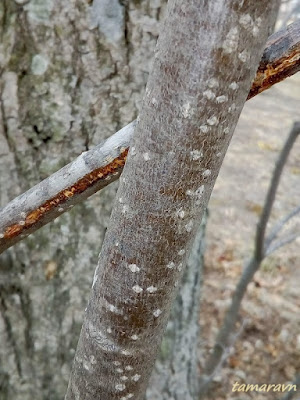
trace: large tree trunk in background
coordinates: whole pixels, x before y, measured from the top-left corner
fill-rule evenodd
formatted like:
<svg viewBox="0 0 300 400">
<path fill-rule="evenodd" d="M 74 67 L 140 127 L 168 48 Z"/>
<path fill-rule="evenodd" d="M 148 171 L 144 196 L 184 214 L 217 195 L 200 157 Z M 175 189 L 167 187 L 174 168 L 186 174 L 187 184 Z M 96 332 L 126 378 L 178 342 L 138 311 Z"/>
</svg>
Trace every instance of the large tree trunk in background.
<svg viewBox="0 0 300 400">
<path fill-rule="evenodd" d="M 99 1 L 93 3 L 99 18 L 89 19 L 89 1 L 81 0 L 67 2 L 44 0 L 32 0 L 22 7 L 22 1 L 0 0 L 0 74 L 1 96 L 0 121 L 0 205 L 4 206 L 8 201 L 58 169 L 86 149 L 95 145 L 135 118 L 147 78 L 165 0 L 151 0 L 121 4 L 117 1 Z M 108 221 L 116 185 L 111 186 L 61 217 L 53 223 L 0 256 L 0 400 L 54 399 L 63 399 L 80 330 L 99 250 Z M 88 29 L 99 22 L 101 29 Z M 106 24 L 106 18 L 112 23 Z"/>
</svg>

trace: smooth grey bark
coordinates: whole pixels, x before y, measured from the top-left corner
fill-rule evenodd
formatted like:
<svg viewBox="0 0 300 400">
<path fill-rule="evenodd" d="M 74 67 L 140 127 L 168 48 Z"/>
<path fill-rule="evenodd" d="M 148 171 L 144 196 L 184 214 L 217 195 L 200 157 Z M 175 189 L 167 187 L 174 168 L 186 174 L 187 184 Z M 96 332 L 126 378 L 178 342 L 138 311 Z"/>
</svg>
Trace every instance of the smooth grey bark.
<svg viewBox="0 0 300 400">
<path fill-rule="evenodd" d="M 212 2 L 194 1 L 169 1 L 167 17 L 160 34 L 153 68 L 148 81 L 143 106 L 121 182 L 95 274 L 90 298 L 75 357 L 66 400 L 83 397 L 87 400 L 99 397 L 103 400 L 143 398 L 159 345 L 191 246 L 193 236 L 206 206 L 233 131 L 246 98 L 264 46 L 278 9 L 278 2 L 263 1 L 259 2 L 225 0 Z"/>
<path fill-rule="evenodd" d="M 91 10 L 87 1 L 32 0 L 28 2 L 9 0 L 0 0 L 0 203 L 2 207 L 12 199 L 66 164 L 83 151 L 90 149 L 136 118 L 157 37 L 157 26 L 163 12 L 164 1 L 146 0 L 139 4 L 131 2 L 118 6 L 122 13 L 121 21 L 114 25 L 124 34 L 117 41 L 106 31 L 100 31 L 89 23 Z M 83 311 L 86 305 L 100 246 L 108 223 L 116 185 L 111 186 L 72 210 L 0 256 L 0 400 L 62 399 L 65 393 L 71 366 L 82 322 Z M 73 256 L 80 253 L 80 259 Z"/>
<path fill-rule="evenodd" d="M 187 263 L 187 267 L 184 271 L 180 289 L 173 307 L 171 313 L 166 330 L 164 334 L 158 357 L 156 360 L 154 372 L 152 373 L 146 393 L 146 400 L 155 400 L 159 399 L 164 400 L 182 400 L 180 399 L 191 400 L 198 399 L 200 394 L 199 365 L 199 351 L 200 327 L 199 323 L 200 301 L 202 286 L 203 269 L 204 261 L 203 256 L 205 248 L 205 229 L 207 218 L 206 212 L 198 229 L 190 255 Z"/>
</svg>

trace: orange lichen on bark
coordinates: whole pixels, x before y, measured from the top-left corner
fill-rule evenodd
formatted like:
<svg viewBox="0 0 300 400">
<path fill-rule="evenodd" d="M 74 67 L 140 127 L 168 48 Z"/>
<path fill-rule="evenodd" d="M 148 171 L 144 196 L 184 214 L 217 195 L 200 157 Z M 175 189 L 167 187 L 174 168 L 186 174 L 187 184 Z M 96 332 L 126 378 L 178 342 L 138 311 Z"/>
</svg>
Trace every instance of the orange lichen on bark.
<svg viewBox="0 0 300 400">
<path fill-rule="evenodd" d="M 36 209 L 31 211 L 19 222 L 7 227 L 4 232 L 3 236 L 3 240 L 6 240 L 14 238 L 26 232 L 26 230 L 39 222 L 48 215 L 52 210 L 59 214 L 61 210 L 54 210 L 58 207 L 64 204 L 76 195 L 79 195 L 100 181 L 108 178 L 115 174 L 118 174 L 125 164 L 129 149 L 127 148 L 120 154 L 121 155 L 108 164 L 89 173 L 75 183 L 74 185 L 67 188 L 60 192 L 54 197 L 45 202 Z M 62 212 L 65 211 L 63 208 Z"/>
</svg>

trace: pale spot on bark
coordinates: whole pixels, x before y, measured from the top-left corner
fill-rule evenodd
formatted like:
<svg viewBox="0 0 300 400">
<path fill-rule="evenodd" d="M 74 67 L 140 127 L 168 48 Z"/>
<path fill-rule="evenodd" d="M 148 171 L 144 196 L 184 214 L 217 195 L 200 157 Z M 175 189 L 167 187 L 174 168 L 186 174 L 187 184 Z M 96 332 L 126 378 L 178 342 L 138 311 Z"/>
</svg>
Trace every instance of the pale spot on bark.
<svg viewBox="0 0 300 400">
<path fill-rule="evenodd" d="M 122 213 L 125 214 L 129 211 L 129 206 L 127 205 L 123 205 L 122 209 Z"/>
<path fill-rule="evenodd" d="M 34 75 L 42 75 L 47 71 L 49 63 L 48 59 L 43 55 L 40 54 L 36 54 L 32 59 L 31 66 L 31 70 Z"/>
<path fill-rule="evenodd" d="M 128 371 L 132 371 L 133 369 L 134 368 L 130 365 L 126 365 L 128 366 L 125 366 L 125 370 Z"/>
<path fill-rule="evenodd" d="M 117 368 L 116 371 L 117 373 L 121 373 L 120 374 L 124 372 L 123 369 L 119 368 Z"/>
<path fill-rule="evenodd" d="M 154 317 L 156 317 L 156 318 L 160 316 L 162 312 L 160 309 L 158 309 L 153 312 Z"/>
<path fill-rule="evenodd" d="M 119 246 L 119 242 L 116 242 L 115 245 L 117 248 Z"/>
<path fill-rule="evenodd" d="M 0 239 L 4 238 L 4 234 L 2 233 L 0 233 Z"/>
<path fill-rule="evenodd" d="M 209 131 L 209 127 L 206 125 L 204 124 L 200 126 L 200 131 L 204 133 L 207 133 Z"/>
<path fill-rule="evenodd" d="M 109 334 L 113 333 L 112 332 L 112 329 L 109 327 L 106 329 Z"/>
<path fill-rule="evenodd" d="M 131 272 L 135 273 L 140 271 L 140 268 L 135 264 L 129 264 L 128 267 L 129 268 Z"/>
<path fill-rule="evenodd" d="M 89 371 L 90 368 L 89 363 L 88 364 L 85 360 L 83 363 L 84 370 L 85 369 Z"/>
<path fill-rule="evenodd" d="M 226 134 L 228 134 L 230 131 L 228 127 L 226 127 L 223 132 Z"/>
<path fill-rule="evenodd" d="M 135 156 L 136 154 L 136 149 L 134 146 L 130 148 L 130 154 L 131 156 Z"/>
<path fill-rule="evenodd" d="M 104 179 L 107 180 L 111 180 L 111 176 L 109 175 Z"/>
<path fill-rule="evenodd" d="M 131 393 L 130 393 L 125 396 L 123 396 L 119 399 L 122 400 L 127 400 L 133 397 L 134 395 Z"/>
<path fill-rule="evenodd" d="M 204 177 L 205 178 L 211 175 L 211 170 L 207 169 L 202 173 L 203 178 Z"/>
<path fill-rule="evenodd" d="M 135 334 L 130 337 L 130 338 L 135 341 L 138 340 L 138 336 Z"/>
<path fill-rule="evenodd" d="M 146 289 L 149 293 L 153 293 L 157 291 L 157 288 L 153 286 L 151 286 Z"/>
<path fill-rule="evenodd" d="M 262 23 L 262 19 L 263 18 L 259 17 L 255 19 L 255 24 L 259 27 L 260 27 Z"/>
<path fill-rule="evenodd" d="M 119 203 L 123 203 L 123 198 L 121 196 L 119 199 Z"/>
<path fill-rule="evenodd" d="M 214 92 L 213 92 L 209 89 L 203 92 L 203 96 L 210 100 L 214 99 L 216 96 Z"/>
<path fill-rule="evenodd" d="M 65 210 L 61 207 L 59 207 L 58 210 L 59 212 L 63 212 Z"/>
<path fill-rule="evenodd" d="M 119 311 L 117 307 L 112 304 L 108 303 L 107 306 L 108 310 L 114 313 L 121 314 L 122 312 L 120 310 Z"/>
<path fill-rule="evenodd" d="M 129 351 L 125 349 L 126 350 L 122 350 L 121 353 L 122 354 L 126 356 L 127 356 L 131 355 L 130 351 Z"/>
<path fill-rule="evenodd" d="M 252 25 L 253 25 L 253 21 L 252 17 L 248 14 L 242 14 L 239 19 L 239 23 L 246 29 L 251 29 Z"/>
<path fill-rule="evenodd" d="M 120 366 L 121 364 L 121 362 L 119 361 L 113 361 L 113 364 L 116 366 Z"/>
<path fill-rule="evenodd" d="M 117 384 L 115 387 L 115 388 L 117 391 L 121 391 L 125 390 L 126 386 L 123 384 Z"/>
<path fill-rule="evenodd" d="M 188 222 L 185 226 L 185 228 L 187 232 L 191 232 L 191 231 L 193 227 L 193 221 L 192 220 Z"/>
<path fill-rule="evenodd" d="M 156 99 L 154 98 L 152 98 L 151 101 L 152 104 L 155 108 L 158 104 L 158 103 Z"/>
<path fill-rule="evenodd" d="M 172 269 L 175 267 L 175 263 L 174 262 L 170 262 L 167 264 L 167 268 Z"/>
<path fill-rule="evenodd" d="M 182 249 L 178 251 L 178 255 L 181 256 L 185 254 L 185 249 Z"/>
<path fill-rule="evenodd" d="M 203 195 L 205 189 L 204 185 L 201 185 L 195 192 L 196 199 L 196 203 L 198 206 L 201 202 L 201 199 Z"/>
<path fill-rule="evenodd" d="M 238 57 L 241 62 L 246 63 L 249 59 L 250 58 L 249 54 L 247 50 L 244 50 L 244 51 L 238 54 Z"/>
<path fill-rule="evenodd" d="M 125 376 L 121 376 L 120 379 L 122 381 L 127 381 L 128 379 L 128 377 L 124 375 Z"/>
<path fill-rule="evenodd" d="M 94 356 L 92 355 L 91 354 L 90 361 L 92 365 L 95 365 L 97 362 Z"/>
<path fill-rule="evenodd" d="M 132 378 L 132 381 L 137 382 L 141 377 L 142 376 L 138 374 L 134 374 L 136 375 L 132 376 L 131 380 Z"/>
<path fill-rule="evenodd" d="M 143 157 L 145 161 L 149 161 L 150 160 L 150 156 L 148 152 L 147 152 L 143 154 Z"/>
<path fill-rule="evenodd" d="M 227 35 L 225 40 L 223 43 L 222 47 L 225 53 L 229 54 L 235 51 L 238 47 L 239 31 L 237 27 L 232 27 L 234 28 L 231 28 Z"/>
<path fill-rule="evenodd" d="M 180 208 L 181 209 L 177 210 L 175 214 L 178 218 L 183 219 L 185 215 L 185 211 Z"/>
<path fill-rule="evenodd" d="M 239 86 L 235 81 L 233 82 L 229 85 L 229 88 L 232 90 L 236 90 L 240 87 Z"/>
<path fill-rule="evenodd" d="M 216 78 L 212 78 L 208 80 L 208 87 L 211 88 L 217 88 L 219 85 L 219 83 L 217 79 Z"/>
<path fill-rule="evenodd" d="M 22 221 L 19 221 L 19 225 L 24 226 L 26 222 L 24 220 L 20 220 Z"/>
<path fill-rule="evenodd" d="M 228 108 L 228 112 L 232 112 L 235 111 L 236 107 L 235 103 L 234 103 Z"/>
<path fill-rule="evenodd" d="M 216 99 L 216 102 L 219 103 L 223 103 L 227 101 L 228 101 L 228 97 L 224 95 L 220 95 L 222 96 L 218 96 Z"/>
<path fill-rule="evenodd" d="M 254 25 L 252 32 L 253 37 L 255 37 L 259 36 L 259 28 L 258 27 Z"/>
<path fill-rule="evenodd" d="M 139 294 L 140 293 L 143 291 L 143 287 L 142 289 L 139 285 L 136 285 L 132 287 L 132 290 L 137 293 Z"/>
<path fill-rule="evenodd" d="M 191 103 L 187 103 L 183 105 L 181 111 L 184 118 L 187 118 L 192 116 L 194 111 L 190 104 Z"/>
<path fill-rule="evenodd" d="M 177 268 L 179 272 L 180 271 L 181 271 L 183 266 L 183 265 L 184 264 L 180 263 Z"/>
<path fill-rule="evenodd" d="M 24 218 L 26 217 L 26 213 L 25 212 L 21 212 L 20 214 L 21 218 L 25 219 Z"/>
<path fill-rule="evenodd" d="M 222 154 L 223 153 L 219 152 L 215 155 L 219 158 L 220 158 Z"/>
<path fill-rule="evenodd" d="M 211 116 L 213 117 L 210 117 L 207 121 L 208 124 L 212 126 L 215 125 L 219 124 L 218 123 L 218 118 L 215 116 Z"/>
<path fill-rule="evenodd" d="M 186 192 L 186 195 L 189 196 L 193 196 L 194 194 L 195 193 L 191 190 L 189 188 Z"/>
<path fill-rule="evenodd" d="M 203 153 L 199 150 L 192 150 L 190 153 L 191 159 L 194 161 L 196 161 L 200 159 L 203 155 Z"/>
</svg>

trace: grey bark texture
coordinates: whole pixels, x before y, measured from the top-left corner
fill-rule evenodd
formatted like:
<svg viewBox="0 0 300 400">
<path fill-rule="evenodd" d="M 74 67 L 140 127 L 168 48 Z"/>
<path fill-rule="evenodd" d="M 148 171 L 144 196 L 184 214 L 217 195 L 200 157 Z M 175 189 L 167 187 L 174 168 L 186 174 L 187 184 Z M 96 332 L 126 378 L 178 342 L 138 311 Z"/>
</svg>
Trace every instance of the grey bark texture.
<svg viewBox="0 0 300 400">
<path fill-rule="evenodd" d="M 185 266 L 197 225 L 200 221 L 208 200 L 232 134 L 246 98 L 267 38 L 274 23 L 279 2 L 219 0 L 215 2 L 171 0 L 168 5 L 168 15 L 162 26 L 152 71 L 148 81 L 142 109 L 120 185 L 111 218 L 95 273 L 90 298 L 75 357 L 66 400 L 83 398 L 88 399 L 114 400 L 142 399 L 144 394 L 182 273 Z"/>
<path fill-rule="evenodd" d="M 0 202 L 1 206 L 57 170 L 83 151 L 93 147 L 136 118 L 142 94 L 146 83 L 158 32 L 158 22 L 161 18 L 165 1 L 156 0 L 116 3 L 118 10 L 117 18 L 105 10 L 107 17 L 122 35 L 117 36 L 102 24 L 99 30 L 89 16 L 93 10 L 85 0 L 63 2 L 56 0 L 34 0 L 28 1 L 0 0 L 0 7 L 0 184 Z M 33 399 L 58 400 L 64 396 L 82 322 L 83 311 L 86 306 L 101 243 L 108 223 L 116 185 L 111 186 L 84 204 L 79 205 L 53 223 L 0 256 L 0 400 L 24 400 Z"/>
</svg>

